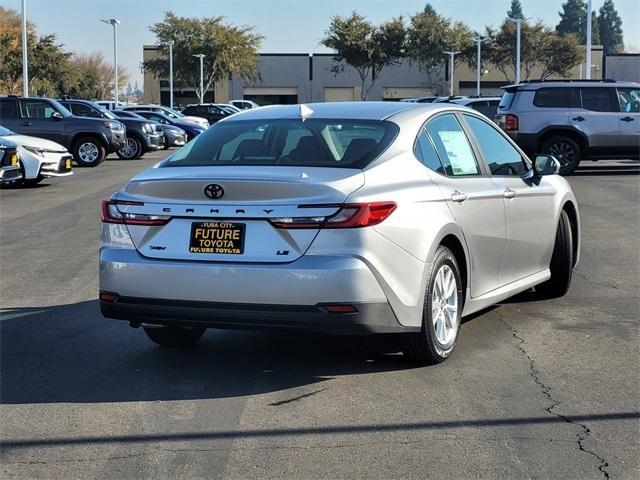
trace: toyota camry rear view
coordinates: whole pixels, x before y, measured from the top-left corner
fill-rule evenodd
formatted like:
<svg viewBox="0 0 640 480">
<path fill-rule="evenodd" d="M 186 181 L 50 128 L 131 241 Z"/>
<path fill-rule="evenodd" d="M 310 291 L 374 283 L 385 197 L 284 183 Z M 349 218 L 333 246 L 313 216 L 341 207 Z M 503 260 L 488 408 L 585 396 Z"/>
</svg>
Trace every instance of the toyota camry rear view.
<svg viewBox="0 0 640 480">
<path fill-rule="evenodd" d="M 104 317 L 125 320 L 135 327 L 141 326 L 152 341 L 165 346 L 187 346 L 196 342 L 208 328 L 300 329 L 333 334 L 397 333 L 402 340 L 404 354 L 418 363 L 438 363 L 452 354 L 458 335 L 461 318 L 530 288 L 544 298 L 560 296 L 567 292 L 579 254 L 580 230 L 577 203 L 568 183 L 557 174 L 558 162 L 551 156 L 539 156 L 530 161 L 508 137 L 478 112 L 451 104 L 414 104 L 403 102 L 361 102 L 278 106 L 248 110 L 221 121 L 157 165 L 140 173 L 103 203 L 100 260 L 100 305 Z"/>
</svg>

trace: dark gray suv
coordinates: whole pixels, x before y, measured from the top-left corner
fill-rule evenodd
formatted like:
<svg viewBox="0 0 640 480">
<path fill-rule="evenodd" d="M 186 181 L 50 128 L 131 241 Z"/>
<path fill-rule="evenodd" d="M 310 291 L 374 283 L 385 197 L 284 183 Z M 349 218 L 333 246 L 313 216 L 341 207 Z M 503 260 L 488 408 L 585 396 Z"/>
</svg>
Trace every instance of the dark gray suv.
<svg viewBox="0 0 640 480">
<path fill-rule="evenodd" d="M 55 100 L 44 98 L 8 96 L 0 97 L 0 124 L 16 133 L 49 139 L 63 145 L 71 151 L 78 165 L 93 167 L 101 163 L 107 154 L 119 151 L 125 144 L 126 130 L 123 124 L 116 120 L 76 117 L 67 109 Z"/>
<path fill-rule="evenodd" d="M 581 159 L 619 159 L 640 158 L 640 84 L 631 82 L 603 81 L 553 81 L 531 82 L 505 87 L 495 120 L 529 156 L 539 153 L 554 155 L 561 163 L 560 174 L 568 174 L 574 171 Z"/>
</svg>

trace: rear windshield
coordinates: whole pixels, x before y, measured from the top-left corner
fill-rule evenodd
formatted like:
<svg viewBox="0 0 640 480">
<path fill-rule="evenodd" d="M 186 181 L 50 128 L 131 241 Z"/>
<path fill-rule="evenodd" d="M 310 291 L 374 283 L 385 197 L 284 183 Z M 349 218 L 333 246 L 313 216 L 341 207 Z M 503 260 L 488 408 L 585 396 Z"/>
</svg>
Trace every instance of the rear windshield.
<svg viewBox="0 0 640 480">
<path fill-rule="evenodd" d="M 516 93 L 515 91 L 505 91 L 500 100 L 498 108 L 501 109 L 509 109 L 511 106 Z"/>
<path fill-rule="evenodd" d="M 342 167 L 349 168 L 362 168 L 378 156 L 394 139 L 398 131 L 397 125 L 384 121 L 308 119 L 282 119 L 278 120 L 244 121 L 228 121 L 217 123 L 164 162 L 163 166 L 215 166 L 230 165 Z"/>
</svg>

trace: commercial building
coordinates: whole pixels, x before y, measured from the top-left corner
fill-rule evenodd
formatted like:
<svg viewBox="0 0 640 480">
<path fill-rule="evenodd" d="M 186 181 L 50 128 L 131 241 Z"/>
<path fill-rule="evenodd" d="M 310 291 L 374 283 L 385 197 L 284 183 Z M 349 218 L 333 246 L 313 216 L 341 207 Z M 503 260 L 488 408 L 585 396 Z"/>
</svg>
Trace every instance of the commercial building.
<svg viewBox="0 0 640 480">
<path fill-rule="evenodd" d="M 348 66 L 335 73 L 333 54 L 261 53 L 258 60 L 259 80 L 250 82 L 235 76 L 228 80 L 217 82 L 205 95 L 205 102 L 227 102 L 231 99 L 249 99 L 261 104 L 282 104 L 360 100 L 362 88 L 360 78 L 355 70 Z M 448 63 L 444 57 L 442 67 L 429 72 L 408 60 L 385 68 L 368 94 L 368 100 L 397 100 L 406 98 L 449 94 L 449 74 Z M 165 79 L 159 79 L 152 73 L 144 72 L 144 101 L 150 103 L 160 103 L 165 105 L 169 104 L 169 82 Z M 460 63 L 454 71 L 454 94 L 471 95 L 476 94 L 476 69 Z M 481 95 L 500 95 L 502 86 L 508 84 L 503 75 L 496 67 L 484 66 L 481 79 Z M 199 102 L 194 88 L 174 89 L 174 104 L 178 106 Z M 592 79 L 602 78 L 603 65 L 602 47 L 594 46 L 592 50 Z M 144 46 L 144 61 L 156 57 L 159 52 L 156 46 Z M 585 78 L 586 72 L 582 66 L 576 66 L 570 73 L 569 78 Z M 539 71 L 535 69 L 531 72 L 531 78 L 535 78 Z M 369 86 L 368 78 L 365 88 Z"/>
</svg>

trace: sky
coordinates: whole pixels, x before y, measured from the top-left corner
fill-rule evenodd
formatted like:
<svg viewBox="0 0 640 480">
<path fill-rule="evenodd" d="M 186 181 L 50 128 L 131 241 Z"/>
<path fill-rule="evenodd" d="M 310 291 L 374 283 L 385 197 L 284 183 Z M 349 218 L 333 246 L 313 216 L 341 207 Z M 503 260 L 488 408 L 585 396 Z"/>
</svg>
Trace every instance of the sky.
<svg viewBox="0 0 640 480">
<path fill-rule="evenodd" d="M 426 1 L 401 0 L 142 0 L 27 0 L 27 18 L 36 24 L 39 34 L 55 33 L 68 50 L 84 53 L 102 52 L 108 60 L 113 58 L 113 27 L 99 22 L 101 18 L 118 18 L 122 22 L 119 28 L 119 62 L 126 67 L 132 82 L 138 81 L 142 88 L 141 62 L 143 45 L 156 43 L 149 27 L 163 18 L 164 12 L 170 10 L 179 15 L 193 17 L 224 16 L 228 23 L 254 26 L 257 32 L 265 36 L 261 52 L 278 53 L 327 52 L 319 43 L 333 15 L 347 15 L 355 10 L 378 23 L 399 15 L 409 16 L 423 9 Z M 430 2 L 438 12 L 455 20 L 462 21 L 478 32 L 486 25 L 498 26 L 505 16 L 511 0 L 431 0 Z M 640 52 L 640 0 L 613 0 L 623 22 L 624 42 L 633 51 Z M 552 27 L 558 23 L 562 0 L 521 0 L 525 17 L 542 21 Z M 20 11 L 22 0 L 0 0 L 0 5 Z M 599 9 L 605 0 L 593 0 L 593 9 Z"/>
</svg>

